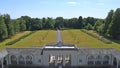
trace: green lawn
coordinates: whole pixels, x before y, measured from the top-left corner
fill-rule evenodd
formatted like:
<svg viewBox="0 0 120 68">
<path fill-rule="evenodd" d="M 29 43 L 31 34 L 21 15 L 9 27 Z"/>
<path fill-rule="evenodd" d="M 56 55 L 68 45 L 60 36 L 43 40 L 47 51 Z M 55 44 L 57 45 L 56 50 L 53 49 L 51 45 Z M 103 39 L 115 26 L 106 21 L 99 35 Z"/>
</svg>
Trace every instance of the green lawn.
<svg viewBox="0 0 120 68">
<path fill-rule="evenodd" d="M 80 30 L 63 30 L 62 32 L 63 40 L 65 43 L 69 43 L 74 44 L 81 47 L 87 47 L 100 48 L 115 48 L 120 50 L 120 44 L 114 42 L 111 44 L 106 44 L 100 41 L 95 38 L 92 37 L 85 33 L 84 33 Z"/>
<path fill-rule="evenodd" d="M 0 49 L 7 48 L 23 48 L 28 47 L 39 46 L 43 46 L 45 44 L 51 43 L 55 43 L 56 41 L 56 31 L 50 30 L 40 30 L 38 31 L 37 31 L 29 36 L 23 39 L 12 45 L 7 46 L 5 45 L 6 43 L 14 40 L 20 37 L 22 37 L 22 36 L 30 33 L 30 31 L 27 31 L 17 34 L 11 38 L 10 39 L 6 39 L 6 40 L 0 43 Z"/>
<path fill-rule="evenodd" d="M 19 33 L 10 38 L 5 40 L 2 42 L 0 42 L 0 50 L 7 47 L 5 44 L 18 38 L 23 37 L 21 36 L 26 35 L 30 33 L 32 31 L 25 31 L 20 33 Z"/>
<path fill-rule="evenodd" d="M 23 48 L 37 46 L 35 47 L 40 46 L 44 46 L 45 44 L 54 43 L 56 42 L 56 31 L 54 30 L 41 30 L 37 31 L 29 36 L 28 36 L 25 38 L 12 45 L 7 46 L 5 45 L 6 43 L 16 39 L 22 36 L 30 33 L 30 31 L 27 31 L 17 34 L 11 38 L 4 41 L 0 43 L 0 49 L 7 48 Z M 101 48 L 115 48 L 120 50 L 120 44 L 114 42 L 111 44 L 106 44 L 100 41 L 95 38 L 94 38 L 89 35 L 85 33 L 80 30 L 76 30 L 72 29 L 73 30 L 62 30 L 62 37 L 64 42 L 67 43 L 75 44 L 77 46 L 82 47 L 86 47 Z"/>
</svg>

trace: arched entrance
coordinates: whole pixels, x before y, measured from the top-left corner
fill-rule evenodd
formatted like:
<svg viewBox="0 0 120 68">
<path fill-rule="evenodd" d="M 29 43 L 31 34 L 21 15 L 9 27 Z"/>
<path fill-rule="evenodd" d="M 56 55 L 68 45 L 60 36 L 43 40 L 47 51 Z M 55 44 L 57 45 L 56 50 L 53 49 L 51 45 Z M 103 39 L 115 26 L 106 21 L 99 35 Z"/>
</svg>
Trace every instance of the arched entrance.
<svg viewBox="0 0 120 68">
<path fill-rule="evenodd" d="M 94 56 L 89 56 L 88 59 L 88 65 L 93 65 L 94 63 Z"/>
<path fill-rule="evenodd" d="M 113 62 L 113 66 L 116 68 L 117 66 L 117 61 L 116 57 L 114 57 Z"/>
</svg>

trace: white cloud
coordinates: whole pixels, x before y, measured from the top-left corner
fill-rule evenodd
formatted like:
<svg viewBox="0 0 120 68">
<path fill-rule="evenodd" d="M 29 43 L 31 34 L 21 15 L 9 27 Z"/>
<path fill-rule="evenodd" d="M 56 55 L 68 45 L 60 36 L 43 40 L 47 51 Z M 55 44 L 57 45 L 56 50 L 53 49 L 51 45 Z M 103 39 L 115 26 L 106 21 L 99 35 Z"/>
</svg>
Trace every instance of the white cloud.
<svg viewBox="0 0 120 68">
<path fill-rule="evenodd" d="M 76 5 L 77 3 L 78 2 L 70 1 L 72 2 L 67 2 L 67 4 Z"/>
</svg>

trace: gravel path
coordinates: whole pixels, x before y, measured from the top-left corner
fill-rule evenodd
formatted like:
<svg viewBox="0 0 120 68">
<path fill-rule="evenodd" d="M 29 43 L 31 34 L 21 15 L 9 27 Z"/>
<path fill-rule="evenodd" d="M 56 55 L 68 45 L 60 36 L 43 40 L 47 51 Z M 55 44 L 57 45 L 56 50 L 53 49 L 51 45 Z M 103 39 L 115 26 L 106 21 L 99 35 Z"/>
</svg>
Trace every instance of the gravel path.
<svg viewBox="0 0 120 68">
<path fill-rule="evenodd" d="M 63 42 L 62 39 L 62 35 L 60 30 L 57 30 L 57 34 L 56 37 L 57 35 L 56 41 L 59 42 Z"/>
</svg>

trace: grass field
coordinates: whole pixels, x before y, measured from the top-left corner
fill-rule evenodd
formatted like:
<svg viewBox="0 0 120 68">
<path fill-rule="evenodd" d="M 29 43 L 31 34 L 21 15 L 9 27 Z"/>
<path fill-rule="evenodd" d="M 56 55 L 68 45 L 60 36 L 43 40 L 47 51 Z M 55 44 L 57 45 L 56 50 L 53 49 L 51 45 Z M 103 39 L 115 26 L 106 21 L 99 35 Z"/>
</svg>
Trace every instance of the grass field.
<svg viewBox="0 0 120 68">
<path fill-rule="evenodd" d="M 43 46 L 45 44 L 51 43 L 55 43 L 56 41 L 56 31 L 50 30 L 39 30 L 41 31 L 37 31 L 31 35 L 23 39 L 12 45 L 6 46 L 5 44 L 10 41 L 15 40 L 15 39 L 20 37 L 26 34 L 30 33 L 30 31 L 26 31 L 22 33 L 17 34 L 10 39 L 5 40 L 5 41 L 0 43 L 0 49 L 7 48 L 22 48 L 36 46 Z"/>
<path fill-rule="evenodd" d="M 5 44 L 10 41 L 15 40 L 15 39 L 20 37 L 26 34 L 30 33 L 30 31 L 27 31 L 17 34 L 10 39 L 5 40 L 5 41 L 0 43 L 0 49 L 7 48 L 23 48 L 37 46 L 35 47 L 46 45 L 44 44 L 55 43 L 56 41 L 56 31 L 54 30 L 41 30 L 37 31 L 29 36 L 12 45 L 6 46 Z M 95 38 L 94 38 L 89 35 L 85 33 L 80 30 L 75 30 L 71 29 L 73 30 L 62 30 L 62 38 L 65 43 L 69 43 L 74 44 L 81 47 L 86 47 L 101 48 L 115 48 L 120 50 L 120 44 L 114 42 L 111 44 L 106 44 L 100 41 Z"/>
<path fill-rule="evenodd" d="M 24 31 L 26 32 L 22 32 L 17 34 L 10 38 L 5 40 L 2 42 L 0 42 L 0 49 L 6 48 L 8 46 L 5 46 L 5 44 L 18 38 L 22 37 L 22 36 L 30 33 L 32 31 Z"/>
<path fill-rule="evenodd" d="M 69 43 L 74 44 L 81 47 L 87 47 L 100 48 L 115 48 L 120 50 L 120 44 L 114 42 L 111 44 L 106 44 L 100 41 L 95 38 L 92 37 L 85 33 L 84 33 L 80 30 L 63 30 L 62 32 L 63 40 L 65 43 Z"/>
</svg>

